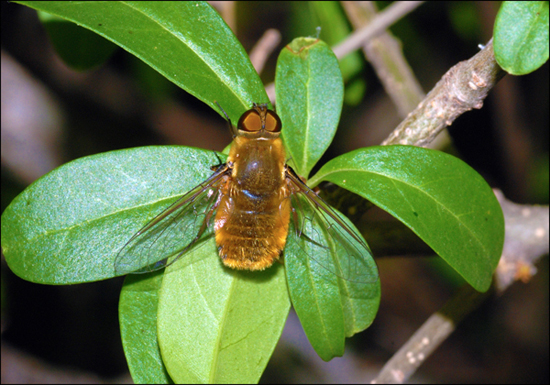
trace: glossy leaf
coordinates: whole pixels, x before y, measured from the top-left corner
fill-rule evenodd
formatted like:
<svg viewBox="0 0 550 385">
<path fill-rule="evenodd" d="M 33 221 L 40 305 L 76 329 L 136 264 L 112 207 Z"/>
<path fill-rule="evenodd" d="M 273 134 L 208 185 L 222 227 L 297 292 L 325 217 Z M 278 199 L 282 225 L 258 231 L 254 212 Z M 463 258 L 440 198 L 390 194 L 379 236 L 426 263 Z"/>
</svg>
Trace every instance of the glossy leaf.
<svg viewBox="0 0 550 385">
<path fill-rule="evenodd" d="M 326 245 L 334 240 L 324 232 L 327 224 L 314 221 L 305 223 L 307 228 L 302 229 L 308 234 L 294 243 L 292 225 L 284 253 L 288 285 L 293 305 L 311 344 L 322 359 L 327 360 L 343 354 L 345 338 L 363 330 L 371 324 L 378 309 L 380 290 L 376 266 L 369 253 L 364 255 L 375 277 L 372 282 L 359 284 L 341 278 L 334 274 L 334 269 L 326 264 L 336 264 L 338 260 L 337 244 L 331 244 L 333 261 L 315 261 L 315 256 L 326 254 Z M 277 66 L 276 84 L 277 90 L 277 110 L 283 123 L 283 135 L 290 160 L 300 175 L 307 175 L 328 147 L 334 136 L 340 116 L 343 96 L 343 83 L 337 59 L 325 43 L 317 39 L 301 38 L 295 40 L 281 52 Z M 316 253 L 315 247 L 322 247 Z M 300 204 L 305 210 L 306 204 Z M 368 275 L 372 272 L 363 272 Z"/>
<path fill-rule="evenodd" d="M 494 35 L 494 45 L 495 57 L 499 65 L 508 72 L 515 75 L 524 75 L 537 69 L 545 63 L 549 57 L 549 1 L 503 1 L 495 22 Z"/>
<path fill-rule="evenodd" d="M 135 55 L 174 83 L 210 106 L 223 116 L 214 102 L 217 101 L 228 114 L 232 121 L 237 122 L 241 114 L 250 108 L 253 102 L 260 103 L 269 103 L 268 99 L 262 84 L 241 44 L 216 11 L 207 2 L 159 2 L 149 1 L 124 2 L 114 1 L 106 2 L 20 1 L 19 3 L 69 20 L 102 36 Z"/>
<path fill-rule="evenodd" d="M 350 36 L 353 31 L 350 25 L 350 21 L 342 8 L 342 3 L 335 1 L 312 1 L 308 2 L 304 2 L 307 9 L 308 19 L 311 19 L 312 26 L 304 25 L 310 28 L 305 32 L 303 22 L 301 31 L 304 31 L 301 35 L 306 35 L 317 27 L 320 27 L 320 33 L 319 38 L 326 42 L 329 46 L 334 47 Z M 339 59 L 339 66 L 341 70 L 343 79 L 346 85 L 344 91 L 344 100 L 346 104 L 358 105 L 362 100 L 365 94 L 366 86 L 366 80 L 361 74 L 365 66 L 365 61 L 361 51 L 357 50 L 347 54 L 343 57 Z"/>
<path fill-rule="evenodd" d="M 157 336 L 157 315 L 158 295 L 162 281 L 163 271 L 145 275 L 128 275 L 125 280 L 123 288 L 121 292 L 119 306 L 119 317 L 122 341 L 130 372 L 135 383 L 151 384 L 172 383 L 163 363 L 159 348 Z"/>
<path fill-rule="evenodd" d="M 115 276 L 114 259 L 117 253 L 133 234 L 157 214 L 184 193 L 205 179 L 212 173 L 210 167 L 219 163 L 221 158 L 211 151 L 175 146 L 147 147 L 111 152 L 79 159 L 61 166 L 38 180 L 11 202 L 2 215 L 2 248 L 8 264 L 13 272 L 24 279 L 38 283 L 63 284 L 95 281 Z"/>
<path fill-rule="evenodd" d="M 381 291 L 380 280 L 378 276 L 378 269 L 372 255 L 372 253 L 369 248 L 369 254 L 364 256 L 366 263 L 372 275 L 377 277 L 369 282 L 365 281 L 361 282 L 339 278 L 338 282 L 340 294 L 340 300 L 344 315 L 345 329 L 345 333 L 346 337 L 350 337 L 357 333 L 362 331 L 369 327 L 373 322 L 378 311 L 381 297 Z M 350 220 L 342 214 L 337 212 L 343 220 L 354 232 L 360 238 L 366 243 L 356 228 Z M 336 245 L 335 254 L 337 261 L 342 253 L 338 245 Z"/>
<path fill-rule="evenodd" d="M 334 159 L 325 164 L 309 182 L 314 186 L 321 181 L 330 181 L 361 196 L 387 211 L 408 226 L 461 275 L 478 291 L 486 291 L 491 284 L 492 276 L 501 255 L 504 237 L 504 221 L 502 211 L 491 189 L 479 174 L 455 157 L 436 151 L 409 146 L 384 146 L 357 150 Z"/>
<path fill-rule="evenodd" d="M 300 223 L 300 236 L 295 235 L 297 226 L 292 221 L 286 248 L 284 253 L 288 287 L 293 304 L 308 338 L 320 357 L 326 361 L 343 354 L 345 336 L 350 336 L 369 327 L 377 313 L 380 297 L 380 284 L 376 265 L 368 248 L 358 247 L 364 251 L 364 255 L 354 255 L 353 258 L 365 258 L 360 261 L 350 261 L 345 258 L 349 250 L 343 247 L 342 239 L 330 232 L 336 223 L 314 214 L 313 207 L 302 202 L 299 206 L 303 212 L 298 213 L 299 217 L 305 216 L 314 219 Z M 351 222 L 340 213 L 336 213 L 342 220 L 357 236 L 361 237 Z M 350 262 L 357 269 L 368 269 L 362 272 L 356 271 L 352 274 L 345 273 Z M 330 260 L 320 257 L 326 254 L 330 249 Z M 364 278 L 358 282 L 356 278 Z M 349 241 L 354 242 L 350 236 Z"/>
<path fill-rule="evenodd" d="M 159 300 L 158 323 L 158 334 L 163 360 L 171 377 L 178 383 L 256 383 L 262 374 L 280 336 L 290 307 L 283 266 L 278 264 L 262 272 L 238 271 L 224 267 L 217 256 L 214 238 L 194 246 L 187 256 L 166 268 Z"/>
<path fill-rule="evenodd" d="M 282 134 L 290 161 L 298 174 L 306 178 L 313 167 L 324 153 L 332 141 L 338 125 L 343 101 L 343 82 L 338 62 L 334 54 L 326 44 L 318 39 L 306 38 L 298 38 L 284 48 L 278 58 L 276 78 L 277 112 L 282 120 L 283 128 Z"/>
<path fill-rule="evenodd" d="M 340 302 L 340 296 L 337 277 L 303 253 L 303 249 L 293 242 L 288 242 L 285 251 L 285 266 L 287 270 L 287 278 L 290 295 L 297 314 L 308 338 L 317 353 L 325 362 L 336 356 L 342 356 L 344 351 L 345 336 L 343 311 Z M 302 240 L 305 246 L 314 255 L 320 239 Z M 306 223 L 305 232 L 312 234 L 320 234 L 311 226 L 318 226 L 318 223 Z M 290 231 L 296 231 L 293 225 Z"/>
</svg>

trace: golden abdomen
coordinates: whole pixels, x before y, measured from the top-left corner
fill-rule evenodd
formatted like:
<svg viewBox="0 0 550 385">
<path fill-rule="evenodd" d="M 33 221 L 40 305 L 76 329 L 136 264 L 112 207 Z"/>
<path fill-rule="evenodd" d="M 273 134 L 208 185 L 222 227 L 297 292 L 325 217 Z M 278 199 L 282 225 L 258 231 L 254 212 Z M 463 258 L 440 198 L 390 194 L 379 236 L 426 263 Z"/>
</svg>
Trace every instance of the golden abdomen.
<svg viewBox="0 0 550 385">
<path fill-rule="evenodd" d="M 262 270 L 272 265 L 279 257 L 286 243 L 290 214 L 290 199 L 281 198 L 281 191 L 274 191 L 268 194 L 256 195 L 238 189 L 232 194 L 223 195 L 216 214 L 215 223 L 215 237 L 221 259 L 224 264 L 232 268 L 251 270 Z"/>
</svg>

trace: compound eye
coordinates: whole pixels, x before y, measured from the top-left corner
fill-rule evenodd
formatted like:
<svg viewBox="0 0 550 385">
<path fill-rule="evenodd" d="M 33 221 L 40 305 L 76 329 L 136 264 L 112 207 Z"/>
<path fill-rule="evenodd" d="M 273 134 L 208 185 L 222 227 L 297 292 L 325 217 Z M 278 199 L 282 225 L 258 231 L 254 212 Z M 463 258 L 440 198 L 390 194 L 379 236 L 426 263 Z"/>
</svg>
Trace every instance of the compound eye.
<svg viewBox="0 0 550 385">
<path fill-rule="evenodd" d="M 241 117 L 238 124 L 238 129 L 248 132 L 256 132 L 261 130 L 262 124 L 260 116 L 255 110 L 252 109 L 245 112 Z"/>
<path fill-rule="evenodd" d="M 282 123 L 281 123 L 280 119 L 276 113 L 272 111 L 268 111 L 266 115 L 265 122 L 265 127 L 266 131 L 271 132 L 280 132 L 282 127 Z"/>
</svg>

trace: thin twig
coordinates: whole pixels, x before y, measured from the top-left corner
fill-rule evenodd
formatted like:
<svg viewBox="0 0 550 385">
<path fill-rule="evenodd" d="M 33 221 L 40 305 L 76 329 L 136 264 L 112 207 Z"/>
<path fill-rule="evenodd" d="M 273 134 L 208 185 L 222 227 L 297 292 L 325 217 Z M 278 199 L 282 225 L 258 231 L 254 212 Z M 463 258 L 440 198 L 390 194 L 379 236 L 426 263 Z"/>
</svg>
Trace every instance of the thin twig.
<svg viewBox="0 0 550 385">
<path fill-rule="evenodd" d="M 403 118 L 416 107 L 425 96 L 423 91 L 413 72 L 405 59 L 400 42 L 393 36 L 389 30 L 384 30 L 381 34 L 366 41 L 362 47 L 365 56 L 373 67 L 386 92 L 398 109 L 399 115 Z M 351 1 L 341 1 L 343 7 L 353 26 L 358 29 L 368 26 L 378 15 L 375 3 L 370 1 L 361 2 Z"/>
<path fill-rule="evenodd" d="M 268 29 L 258 41 L 249 54 L 250 59 L 254 67 L 258 74 L 262 72 L 265 64 L 268 58 L 281 41 L 281 35 L 279 31 L 275 29 Z"/>
<path fill-rule="evenodd" d="M 468 314 L 477 308 L 488 295 L 487 293 L 481 293 L 477 292 L 469 285 L 465 285 L 453 298 L 449 300 L 442 309 L 428 318 L 428 319 L 394 355 L 384 366 L 377 377 L 372 383 L 403 383 L 409 379 L 432 352 L 436 350 L 447 338 L 455 329 L 457 324 Z"/>
<path fill-rule="evenodd" d="M 451 68 L 442 78 L 418 106 L 389 136 L 382 144 L 386 145 L 395 144 L 405 144 L 425 147 L 446 127 L 450 125 L 459 116 L 472 109 L 478 109 L 483 106 L 483 102 L 489 92 L 505 73 L 498 65 L 494 57 L 492 38 L 487 45 L 477 54 L 470 59 L 459 63 Z"/>
<path fill-rule="evenodd" d="M 235 35 L 237 35 L 236 12 L 235 8 L 236 8 L 236 1 L 209 1 L 210 5 L 217 9 L 226 23 L 228 25 Z"/>
<path fill-rule="evenodd" d="M 382 33 L 390 26 L 405 15 L 409 13 L 423 3 L 423 1 L 396 1 L 379 13 L 376 18 L 374 18 L 370 24 L 363 28 L 356 31 L 347 38 L 344 41 L 333 48 L 336 57 L 340 59 L 349 53 L 359 49 L 367 41 L 373 37 Z"/>
<path fill-rule="evenodd" d="M 549 207 L 536 205 L 521 205 L 507 200 L 500 190 L 494 190 L 505 217 L 505 226 L 506 236 L 502 256 L 495 274 L 495 282 L 497 293 L 500 294 L 508 288 L 515 281 L 527 282 L 537 271 L 535 265 L 541 256 L 547 255 L 549 251 Z"/>
</svg>

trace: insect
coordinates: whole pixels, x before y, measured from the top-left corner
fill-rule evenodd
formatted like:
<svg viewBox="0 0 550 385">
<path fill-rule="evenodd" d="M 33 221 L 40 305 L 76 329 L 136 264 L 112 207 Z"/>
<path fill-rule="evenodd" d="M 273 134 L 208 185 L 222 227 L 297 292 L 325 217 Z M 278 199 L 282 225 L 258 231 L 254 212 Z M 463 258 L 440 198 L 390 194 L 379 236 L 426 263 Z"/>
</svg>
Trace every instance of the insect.
<svg viewBox="0 0 550 385">
<path fill-rule="evenodd" d="M 366 244 L 337 213 L 303 182 L 300 178 L 286 163 L 286 154 L 280 137 L 282 126 L 281 120 L 274 111 L 268 109 L 266 104 L 254 104 L 252 108 L 243 114 L 235 129 L 226 115 L 233 137 L 233 143 L 226 163 L 212 168 L 214 172 L 209 178 L 188 192 L 154 218 L 134 235 L 119 252 L 115 261 L 116 275 L 149 272 L 165 267 L 183 255 L 204 236 L 214 234 L 219 255 L 223 264 L 231 268 L 245 270 L 263 270 L 273 265 L 280 257 L 288 242 L 297 246 L 300 253 L 331 272 L 345 279 L 361 282 L 372 282 L 377 280 L 377 270 Z"/>
</svg>

